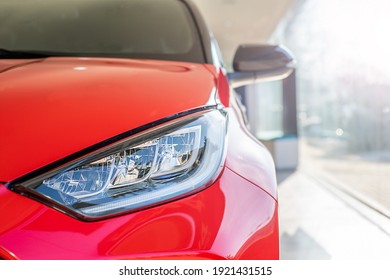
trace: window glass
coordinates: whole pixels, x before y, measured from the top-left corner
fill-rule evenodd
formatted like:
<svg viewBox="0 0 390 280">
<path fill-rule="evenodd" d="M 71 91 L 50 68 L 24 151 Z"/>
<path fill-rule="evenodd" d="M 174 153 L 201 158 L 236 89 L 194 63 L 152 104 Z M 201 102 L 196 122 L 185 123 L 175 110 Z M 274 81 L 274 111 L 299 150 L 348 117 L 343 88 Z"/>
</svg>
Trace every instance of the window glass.
<svg viewBox="0 0 390 280">
<path fill-rule="evenodd" d="M 193 19 L 187 7 L 183 2 L 175 0 L 75 0 L 22 0 L 16 1 L 0 0 L 0 48 L 12 50 L 29 50 L 48 51 L 76 55 L 127 57 L 135 57 L 180 60 L 198 62 L 204 62 L 204 57 Z"/>
</svg>

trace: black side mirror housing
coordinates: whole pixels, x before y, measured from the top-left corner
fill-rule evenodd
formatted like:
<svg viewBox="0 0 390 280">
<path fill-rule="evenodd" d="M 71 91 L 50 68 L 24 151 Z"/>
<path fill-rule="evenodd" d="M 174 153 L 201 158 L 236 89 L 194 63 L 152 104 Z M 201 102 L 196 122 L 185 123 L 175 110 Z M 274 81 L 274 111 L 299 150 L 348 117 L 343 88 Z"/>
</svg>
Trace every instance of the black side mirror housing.
<svg viewBox="0 0 390 280">
<path fill-rule="evenodd" d="M 263 81 L 278 80 L 286 78 L 295 68 L 295 61 L 290 51 L 284 47 L 276 45 L 262 44 L 248 44 L 244 45 L 240 45 L 236 51 L 233 63 L 233 68 L 235 72 L 227 74 L 233 88 Z"/>
</svg>

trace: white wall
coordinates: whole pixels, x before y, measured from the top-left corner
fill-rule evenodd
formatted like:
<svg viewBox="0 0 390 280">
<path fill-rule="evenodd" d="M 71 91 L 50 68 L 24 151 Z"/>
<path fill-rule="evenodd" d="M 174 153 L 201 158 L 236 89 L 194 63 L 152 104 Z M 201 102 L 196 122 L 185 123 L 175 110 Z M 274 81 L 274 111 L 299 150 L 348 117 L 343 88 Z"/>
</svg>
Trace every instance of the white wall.
<svg viewBox="0 0 390 280">
<path fill-rule="evenodd" d="M 199 7 L 204 16 L 206 21 L 218 40 L 226 63 L 230 65 L 237 47 L 241 43 L 248 43 L 263 42 L 267 41 L 277 26 L 279 22 L 293 6 L 296 0 L 193 0 Z"/>
</svg>

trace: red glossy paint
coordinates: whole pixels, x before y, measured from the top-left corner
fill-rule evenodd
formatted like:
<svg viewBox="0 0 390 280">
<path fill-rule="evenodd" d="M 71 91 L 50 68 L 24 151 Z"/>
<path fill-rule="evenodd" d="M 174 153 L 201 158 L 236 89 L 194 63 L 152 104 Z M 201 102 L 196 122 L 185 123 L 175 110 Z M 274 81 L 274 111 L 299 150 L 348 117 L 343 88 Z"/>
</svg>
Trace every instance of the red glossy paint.
<svg viewBox="0 0 390 280">
<path fill-rule="evenodd" d="M 211 64 L 220 65 L 218 49 L 195 6 L 188 1 L 183 1 L 198 28 L 192 37 L 203 46 L 199 50 L 195 47 L 186 54 L 165 53 L 171 44 L 165 45 L 160 57 L 181 59 L 200 63 L 132 59 L 104 58 L 56 57 L 33 59 L 5 59 L 9 57 L 38 57 L 43 55 L 2 50 L 0 67 L 0 258 L 7 259 L 279 259 L 278 207 L 274 167 L 270 154 L 247 130 L 234 95 L 231 91 L 224 70 Z M 42 203 L 10 190 L 9 184 L 25 175 L 75 154 L 82 150 L 129 131 L 188 112 L 205 110 L 206 107 L 227 111 L 228 119 L 225 160 L 218 177 L 206 188 L 199 188 L 198 192 L 166 203 L 136 212 L 94 222 L 81 221 Z M 19 49 L 11 43 L 10 49 Z"/>
<path fill-rule="evenodd" d="M 257 187 L 226 168 L 218 181 L 209 188 L 195 195 L 143 211 L 103 221 L 88 223 L 79 221 L 41 204 L 7 190 L 4 186 L 0 186 L 0 212 L 9 214 L 0 216 L 0 255 L 5 258 L 11 255 L 21 259 L 219 259 L 278 259 L 278 237 L 277 204 L 274 199 Z"/>
<path fill-rule="evenodd" d="M 80 150 L 119 134 L 166 117 L 195 108 L 203 106 L 210 100 L 210 96 L 215 85 L 214 77 L 201 65 L 176 62 L 146 61 L 124 59 L 48 58 L 47 59 L 35 60 L 28 64 L 13 60 L 14 66 L 10 68 L 11 63 L 1 62 L 8 67 L 0 74 L 0 114 L 1 126 L 0 147 L 0 181 L 7 182 Z"/>
<path fill-rule="evenodd" d="M 218 82 L 218 92 L 219 98 L 224 105 L 232 108 L 234 117 L 230 119 L 230 131 L 228 141 L 228 155 L 226 165 L 240 175 L 258 186 L 262 186 L 263 189 L 276 199 L 277 197 L 277 187 L 274 163 L 271 155 L 262 143 L 253 137 L 247 129 L 243 119 L 237 102 L 233 94 L 231 94 L 230 88 L 227 82 L 227 78 L 223 70 L 217 69 L 211 65 L 205 65 L 205 66 L 215 78 Z"/>
<path fill-rule="evenodd" d="M 96 143 L 129 130 L 178 113 L 212 104 L 215 100 L 211 95 L 214 89 L 218 89 L 219 99 L 228 107 L 229 123 L 225 167 L 217 181 L 208 188 L 196 194 L 162 205 L 134 213 L 96 222 L 82 222 L 33 200 L 13 192 L 0 183 L 0 257 L 7 259 L 277 259 L 279 255 L 277 200 L 273 162 L 267 150 L 247 132 L 234 99 L 230 93 L 225 75 L 210 65 L 169 62 L 113 59 L 49 58 L 40 60 L 22 61 L 3 61 L 0 65 L 0 117 L 2 134 L 0 140 L 0 181 L 5 183 Z"/>
</svg>

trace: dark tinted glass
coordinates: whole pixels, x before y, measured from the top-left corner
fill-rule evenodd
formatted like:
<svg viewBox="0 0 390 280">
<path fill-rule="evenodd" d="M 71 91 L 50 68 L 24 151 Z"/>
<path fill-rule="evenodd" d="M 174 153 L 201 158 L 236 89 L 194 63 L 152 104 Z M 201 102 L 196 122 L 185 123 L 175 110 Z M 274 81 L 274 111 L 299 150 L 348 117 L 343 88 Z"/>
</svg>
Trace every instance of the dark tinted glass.
<svg viewBox="0 0 390 280">
<path fill-rule="evenodd" d="M 175 60 L 196 62 L 203 63 L 205 60 L 195 23 L 186 5 L 177 0 L 55 0 L 0 0 L 0 48 L 11 50 L 35 51 L 48 51 L 67 55 L 142 58 Z"/>
</svg>

